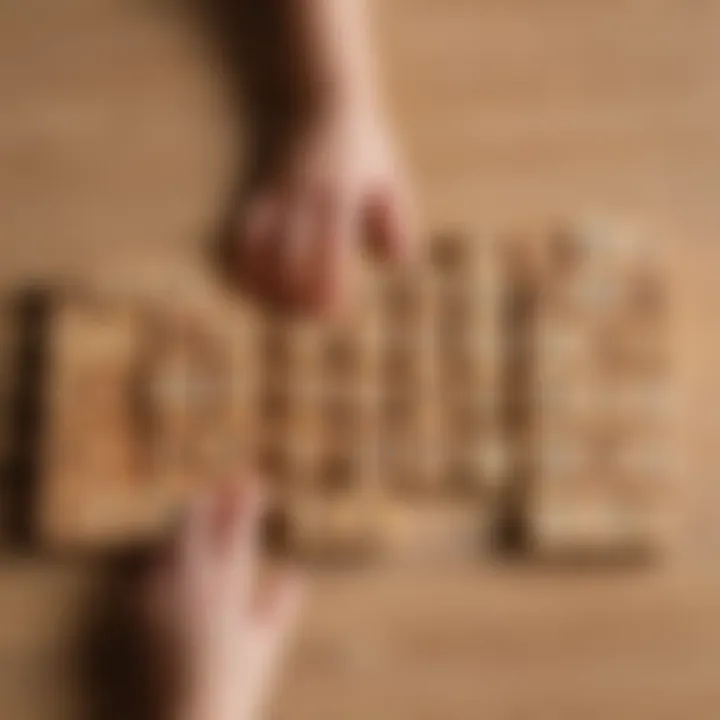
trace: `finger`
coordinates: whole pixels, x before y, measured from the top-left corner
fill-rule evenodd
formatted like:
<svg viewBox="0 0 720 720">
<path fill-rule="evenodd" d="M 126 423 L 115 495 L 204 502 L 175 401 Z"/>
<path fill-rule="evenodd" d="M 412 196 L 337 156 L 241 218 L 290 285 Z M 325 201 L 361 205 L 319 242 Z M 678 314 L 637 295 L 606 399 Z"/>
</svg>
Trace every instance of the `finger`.
<svg viewBox="0 0 720 720">
<path fill-rule="evenodd" d="M 215 519 L 214 540 L 218 559 L 222 564 L 221 572 L 225 573 L 229 591 L 240 598 L 248 598 L 254 583 L 258 562 L 263 502 L 260 485 L 252 475 L 243 475 L 230 486 L 218 494 Z"/>
<path fill-rule="evenodd" d="M 213 538 L 216 548 L 228 553 L 236 553 L 243 547 L 248 536 L 252 534 L 259 522 L 262 508 L 262 498 L 260 484 L 251 473 L 242 473 L 217 491 L 214 497 Z"/>
<path fill-rule="evenodd" d="M 366 236 L 371 249 L 386 259 L 402 262 L 414 259 L 417 249 L 416 212 L 407 194 L 403 189 L 389 188 L 382 188 L 371 194 L 364 207 L 364 216 Z"/>
<path fill-rule="evenodd" d="M 212 523 L 210 497 L 206 494 L 202 494 L 195 499 L 178 523 L 173 533 L 158 551 L 147 573 L 147 591 L 150 597 L 162 598 L 178 592 L 200 591 L 206 585 L 210 544 L 210 531 Z"/>
<path fill-rule="evenodd" d="M 268 700 L 268 689 L 274 685 L 283 653 L 291 638 L 298 616 L 304 594 L 304 585 L 296 574 L 286 571 L 276 576 L 273 581 L 265 585 L 264 591 L 258 598 L 253 611 L 249 618 L 248 634 L 253 660 L 252 670 L 255 675 L 255 693 L 251 700 L 251 706 L 254 711 L 253 715 L 258 714 Z M 243 608 L 240 612 L 247 613 L 247 608 Z"/>
<path fill-rule="evenodd" d="M 284 257 L 294 231 L 295 218 L 292 209 L 295 205 L 294 194 L 291 188 L 286 188 L 279 197 L 274 213 L 274 221 L 257 250 L 252 269 L 253 274 L 252 283 L 262 294 L 266 299 L 274 303 L 285 304 L 287 300 L 288 289 L 286 279 L 283 273 L 285 262 Z"/>
<path fill-rule="evenodd" d="M 254 618 L 257 630 L 264 645 L 273 653 L 279 652 L 290 639 L 307 593 L 307 581 L 295 570 L 285 569 L 276 572 L 275 576 L 266 583 L 262 591 L 257 597 L 254 614 Z"/>
<path fill-rule="evenodd" d="M 239 260 L 241 264 L 241 272 L 253 285 L 262 280 L 261 273 L 266 264 L 264 260 L 271 238 L 277 233 L 280 217 L 280 204 L 278 198 L 273 194 L 267 193 L 250 202 L 242 223 L 239 244 Z"/>
<path fill-rule="evenodd" d="M 317 201 L 317 231 L 313 245 L 313 265 L 310 292 L 312 306 L 321 311 L 334 314 L 342 310 L 351 291 L 353 264 L 359 238 L 357 208 L 354 194 L 349 189 L 320 192 Z"/>
<path fill-rule="evenodd" d="M 296 305 L 304 300 L 307 294 L 309 271 L 311 264 L 311 242 L 312 224 L 311 201 L 306 191 L 296 196 L 289 206 L 284 241 L 279 249 L 278 275 L 283 299 L 292 305 Z"/>
<path fill-rule="evenodd" d="M 174 535 L 170 542 L 165 561 L 171 566 L 175 564 L 191 570 L 202 568 L 203 560 L 208 551 L 212 521 L 212 498 L 206 493 L 197 496 L 179 523 Z"/>
</svg>

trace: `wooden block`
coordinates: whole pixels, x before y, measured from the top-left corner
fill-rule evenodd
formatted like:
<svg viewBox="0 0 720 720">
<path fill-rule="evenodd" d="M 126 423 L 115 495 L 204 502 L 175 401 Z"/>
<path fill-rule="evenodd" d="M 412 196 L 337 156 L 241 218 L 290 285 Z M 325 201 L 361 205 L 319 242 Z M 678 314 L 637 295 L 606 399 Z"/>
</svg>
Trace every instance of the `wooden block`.
<svg viewBox="0 0 720 720">
<path fill-rule="evenodd" d="M 639 557 L 653 554 L 663 547 L 664 502 L 673 465 L 664 452 L 671 446 L 669 395 L 671 391 L 668 297 L 658 256 L 614 236 L 569 226 L 519 239 L 510 250 L 508 321 L 509 347 L 514 354 L 507 365 L 516 372 L 507 385 L 507 403 L 511 406 L 510 443 L 516 488 L 510 495 L 509 511 L 517 515 L 524 550 L 537 557 Z"/>
<path fill-rule="evenodd" d="M 497 404 L 490 401 L 496 391 L 499 349 L 495 256 L 490 242 L 450 235 L 437 241 L 427 261 L 413 270 L 377 269 L 369 273 L 357 312 L 342 323 L 331 325 L 275 316 L 248 305 L 230 328 L 196 310 L 102 301 L 88 295 L 58 298 L 52 312 L 45 454 L 38 519 L 40 535 L 51 544 L 98 546 L 140 539 L 158 532 L 203 484 L 221 479 L 237 454 L 260 467 L 268 479 L 275 520 L 286 540 L 304 550 L 379 548 L 385 510 L 415 497 L 434 497 L 475 519 L 479 499 L 497 490 L 501 476 L 495 452 L 478 452 L 485 437 L 497 439 Z"/>
<path fill-rule="evenodd" d="M 46 385 L 42 475 L 39 490 L 39 534 L 44 541 L 61 544 L 113 538 L 142 530 L 143 512 L 133 513 L 131 508 L 133 492 L 148 477 L 152 462 L 151 447 L 140 440 L 148 425 L 141 401 L 134 403 L 127 399 L 135 396 L 134 380 L 140 367 L 142 335 L 139 318 L 126 308 L 116 308 L 91 298 L 62 296 L 53 298 L 48 326 L 48 376 Z"/>
</svg>

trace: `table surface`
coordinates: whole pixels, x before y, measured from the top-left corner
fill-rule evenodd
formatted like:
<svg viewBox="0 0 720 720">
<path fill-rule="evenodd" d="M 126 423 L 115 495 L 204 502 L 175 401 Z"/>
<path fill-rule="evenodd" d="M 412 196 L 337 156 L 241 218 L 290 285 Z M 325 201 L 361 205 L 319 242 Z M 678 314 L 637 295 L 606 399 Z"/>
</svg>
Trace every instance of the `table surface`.
<svg viewBox="0 0 720 720">
<path fill-rule="evenodd" d="M 570 573 L 481 566 L 395 572 L 382 570 L 326 575 L 316 583 L 298 646 L 289 664 L 276 705 L 277 718 L 485 718 L 489 720 L 625 718 L 636 720 L 715 719 L 720 713 L 720 586 L 715 569 L 720 544 L 717 419 L 720 386 L 715 379 L 720 292 L 717 284 L 720 170 L 720 47 L 716 41 L 720 20 L 718 0 L 546 0 L 540 4 L 519 0 L 375 0 L 376 27 L 388 99 L 415 181 L 427 229 L 458 227 L 481 231 L 558 213 L 624 220 L 673 243 L 678 295 L 678 369 L 685 401 L 680 434 L 685 460 L 674 549 L 664 568 L 653 573 Z M 120 0 L 0 0 L 0 212 L 3 249 L 0 284 L 4 290 L 44 278 L 83 277 L 105 286 L 136 284 L 145 292 L 171 292 L 198 273 L 197 252 L 213 229 L 237 169 L 233 114 L 208 39 L 176 3 Z M 0 706 L 3 715 L 20 720 L 77 717 L 79 699 L 68 661 L 87 593 L 96 585 L 98 569 L 55 560 L 9 558 L 0 564 Z"/>
</svg>

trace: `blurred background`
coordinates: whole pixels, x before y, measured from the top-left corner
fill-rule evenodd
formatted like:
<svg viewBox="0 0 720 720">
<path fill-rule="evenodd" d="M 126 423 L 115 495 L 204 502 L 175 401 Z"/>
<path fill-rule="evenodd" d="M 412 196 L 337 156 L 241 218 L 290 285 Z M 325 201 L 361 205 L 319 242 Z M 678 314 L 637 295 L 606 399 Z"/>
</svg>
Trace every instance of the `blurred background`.
<svg viewBox="0 0 720 720">
<path fill-rule="evenodd" d="M 676 499 L 678 525 L 669 555 L 653 570 L 566 570 L 504 566 L 500 563 L 432 571 L 339 573 L 320 578 L 276 705 L 277 718 L 480 718 L 511 720 L 554 718 L 715 719 L 720 713 L 720 626 L 716 610 L 720 596 L 720 485 L 718 344 L 720 192 L 720 1 L 708 0 L 374 0 L 373 15 L 386 95 L 414 178 L 426 229 L 508 227 L 547 215 L 596 216 L 629 221 L 647 236 L 671 243 L 678 318 L 675 335 L 683 409 L 678 442 L 683 451 L 683 471 Z M 226 209 L 244 151 L 241 118 L 212 37 L 187 5 L 169 0 L 0 0 L 0 284 L 8 292 L 29 282 L 64 277 L 158 293 L 194 277 L 198 256 Z M 72 680 L 70 657 L 88 593 L 98 579 L 96 566 L 9 555 L 0 565 L 0 714 L 18 720 L 77 717 L 81 691 Z"/>
</svg>

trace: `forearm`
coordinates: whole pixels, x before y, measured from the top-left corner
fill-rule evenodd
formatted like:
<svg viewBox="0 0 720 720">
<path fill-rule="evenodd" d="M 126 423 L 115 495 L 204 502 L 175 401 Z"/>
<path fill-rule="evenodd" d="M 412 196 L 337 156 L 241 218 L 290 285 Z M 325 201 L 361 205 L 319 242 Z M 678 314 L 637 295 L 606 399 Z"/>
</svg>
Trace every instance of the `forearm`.
<svg viewBox="0 0 720 720">
<path fill-rule="evenodd" d="M 297 64 L 295 81 L 307 91 L 312 101 L 320 105 L 347 108 L 353 111 L 375 108 L 378 104 L 375 61 L 370 39 L 367 0 L 285 0 L 287 13 L 288 34 Z"/>
</svg>

